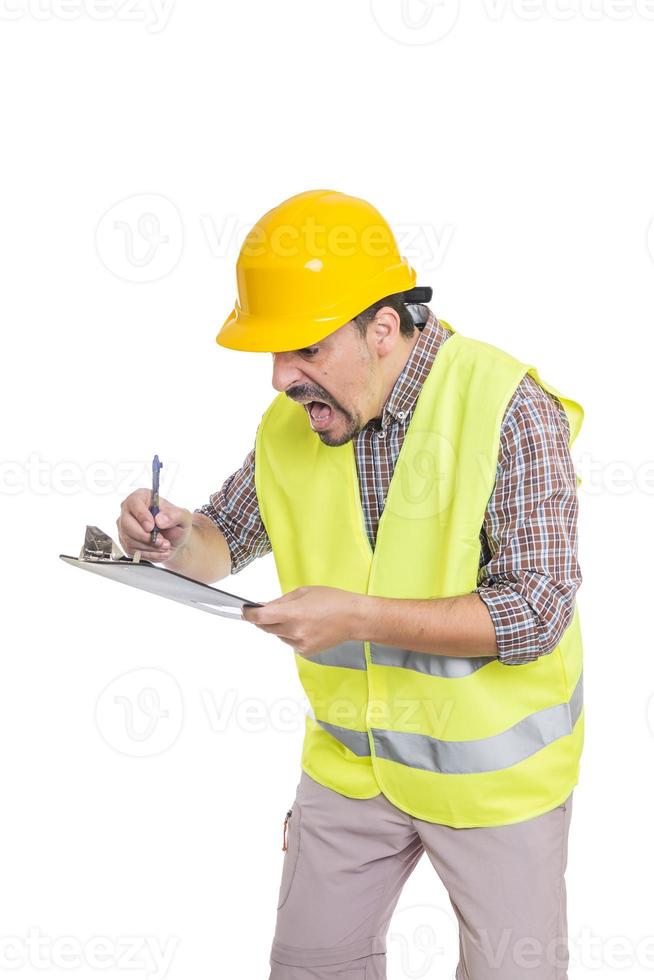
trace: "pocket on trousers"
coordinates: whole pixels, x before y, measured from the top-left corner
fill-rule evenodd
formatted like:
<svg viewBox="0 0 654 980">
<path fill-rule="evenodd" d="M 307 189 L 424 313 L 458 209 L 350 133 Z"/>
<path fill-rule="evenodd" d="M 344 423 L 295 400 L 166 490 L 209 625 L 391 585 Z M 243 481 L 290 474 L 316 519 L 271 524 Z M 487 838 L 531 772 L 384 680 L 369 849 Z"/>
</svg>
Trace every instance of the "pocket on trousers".
<svg viewBox="0 0 654 980">
<path fill-rule="evenodd" d="M 300 848 L 301 826 L 301 809 L 296 799 L 288 813 L 286 827 L 286 841 L 287 849 L 284 854 L 282 873 L 277 908 L 281 908 L 288 898 L 296 871 Z"/>
</svg>

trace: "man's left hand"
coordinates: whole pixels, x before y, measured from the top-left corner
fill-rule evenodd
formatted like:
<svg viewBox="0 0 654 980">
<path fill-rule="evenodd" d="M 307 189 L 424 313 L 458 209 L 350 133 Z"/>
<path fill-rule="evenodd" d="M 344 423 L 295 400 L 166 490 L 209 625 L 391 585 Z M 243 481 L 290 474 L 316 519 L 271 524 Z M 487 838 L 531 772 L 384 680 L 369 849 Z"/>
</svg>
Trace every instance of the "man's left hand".
<svg viewBox="0 0 654 980">
<path fill-rule="evenodd" d="M 362 605 L 367 596 L 335 588 L 319 586 L 308 586 L 296 589 L 260 607 L 242 608 L 242 618 L 267 632 L 275 634 L 300 654 L 310 656 L 346 641 L 358 638 L 361 625 Z"/>
</svg>

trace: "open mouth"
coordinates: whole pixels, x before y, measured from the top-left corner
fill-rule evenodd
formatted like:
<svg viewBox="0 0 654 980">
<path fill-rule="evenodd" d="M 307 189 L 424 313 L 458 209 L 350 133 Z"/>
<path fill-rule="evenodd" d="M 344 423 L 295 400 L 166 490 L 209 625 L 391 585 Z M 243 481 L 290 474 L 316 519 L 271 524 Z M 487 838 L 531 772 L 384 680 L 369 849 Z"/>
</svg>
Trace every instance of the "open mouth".
<svg viewBox="0 0 654 980">
<path fill-rule="evenodd" d="M 333 416 L 333 411 L 332 407 L 325 403 L 320 401 L 311 401 L 305 405 L 310 419 L 310 424 L 315 431 L 320 431 L 328 427 L 332 420 Z"/>
</svg>

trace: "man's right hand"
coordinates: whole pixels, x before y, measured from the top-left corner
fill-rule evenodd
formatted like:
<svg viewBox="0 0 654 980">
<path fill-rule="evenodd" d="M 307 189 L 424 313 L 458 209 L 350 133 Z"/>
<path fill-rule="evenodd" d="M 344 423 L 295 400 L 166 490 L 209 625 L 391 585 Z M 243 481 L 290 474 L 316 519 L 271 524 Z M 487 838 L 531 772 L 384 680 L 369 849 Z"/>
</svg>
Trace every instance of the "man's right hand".
<svg viewBox="0 0 654 980">
<path fill-rule="evenodd" d="M 192 513 L 186 509 L 177 507 L 160 496 L 159 501 L 159 512 L 156 516 L 156 524 L 158 531 L 156 543 L 151 544 L 150 533 L 155 525 L 155 520 L 149 510 L 151 495 L 151 490 L 143 488 L 130 493 L 121 504 L 121 513 L 116 522 L 119 535 L 119 541 L 126 554 L 131 558 L 137 549 L 144 559 L 155 562 L 166 562 L 185 545 L 191 533 L 192 523 Z"/>
</svg>

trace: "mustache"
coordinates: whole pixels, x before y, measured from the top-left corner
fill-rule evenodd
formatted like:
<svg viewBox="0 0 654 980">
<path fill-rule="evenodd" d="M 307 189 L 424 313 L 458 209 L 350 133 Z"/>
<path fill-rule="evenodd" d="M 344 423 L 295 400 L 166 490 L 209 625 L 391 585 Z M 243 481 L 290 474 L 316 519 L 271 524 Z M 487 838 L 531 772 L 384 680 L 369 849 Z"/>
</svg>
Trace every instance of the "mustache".
<svg viewBox="0 0 654 980">
<path fill-rule="evenodd" d="M 311 400 L 321 401 L 330 406 L 335 407 L 329 396 L 325 397 L 323 393 L 317 394 L 307 386 L 303 385 L 288 389 L 285 393 L 292 400 L 300 402 L 305 402 Z"/>
</svg>

